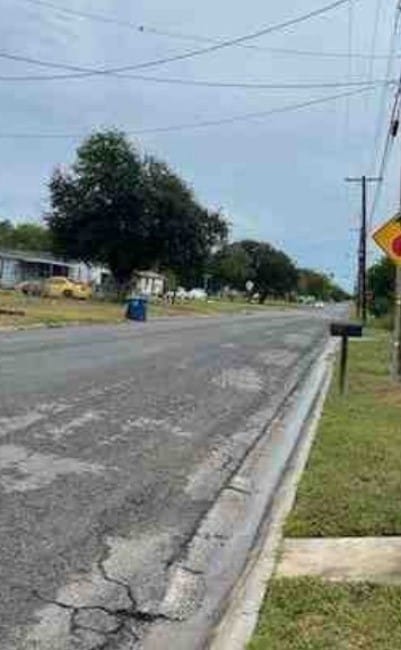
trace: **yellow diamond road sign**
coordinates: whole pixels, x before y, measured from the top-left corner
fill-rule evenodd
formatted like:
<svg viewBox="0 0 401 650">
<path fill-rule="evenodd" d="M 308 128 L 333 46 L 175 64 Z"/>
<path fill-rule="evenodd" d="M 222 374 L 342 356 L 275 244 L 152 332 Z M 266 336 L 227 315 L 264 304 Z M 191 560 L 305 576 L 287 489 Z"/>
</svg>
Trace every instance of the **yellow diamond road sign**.
<svg viewBox="0 0 401 650">
<path fill-rule="evenodd" d="M 378 228 L 373 234 L 373 238 L 376 243 L 392 260 L 396 265 L 401 265 L 401 214 L 397 214 L 397 215 Z"/>
</svg>

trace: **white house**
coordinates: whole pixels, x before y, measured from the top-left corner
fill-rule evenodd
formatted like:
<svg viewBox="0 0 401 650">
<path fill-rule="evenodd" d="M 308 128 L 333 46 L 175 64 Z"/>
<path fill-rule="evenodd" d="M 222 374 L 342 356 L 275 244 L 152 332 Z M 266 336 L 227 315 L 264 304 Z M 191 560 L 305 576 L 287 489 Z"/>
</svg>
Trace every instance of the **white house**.
<svg viewBox="0 0 401 650">
<path fill-rule="evenodd" d="M 0 286 L 4 288 L 11 288 L 20 282 L 27 280 L 36 280 L 58 275 L 63 276 L 69 276 L 72 269 L 72 263 L 58 259 L 48 253 L 36 252 L 0 250 Z"/>
<path fill-rule="evenodd" d="M 165 290 L 166 280 L 165 276 L 153 271 L 139 271 L 135 273 L 135 288 L 136 292 L 146 295 L 151 296 L 162 296 Z"/>
<path fill-rule="evenodd" d="M 13 288 L 20 282 L 32 280 L 43 280 L 50 277 L 57 276 L 69 277 L 73 280 L 92 284 L 96 288 L 100 289 L 106 285 L 111 275 L 110 271 L 105 267 L 90 265 L 80 262 L 60 259 L 49 253 L 5 250 L 0 250 L 0 288 Z M 166 277 L 153 271 L 139 271 L 134 274 L 134 290 L 138 293 L 150 296 L 162 296 L 165 290 Z"/>
<path fill-rule="evenodd" d="M 0 287 L 5 288 L 13 288 L 20 282 L 27 280 L 40 280 L 55 276 L 61 276 L 68 277 L 74 280 L 91 283 L 97 286 L 101 286 L 110 273 L 107 269 L 101 267 L 91 266 L 82 263 L 60 259 L 49 253 L 20 251 L 0 250 Z"/>
<path fill-rule="evenodd" d="M 101 287 L 111 275 L 110 271 L 105 267 L 90 265 L 82 262 L 72 263 L 69 275 L 70 278 L 76 281 L 90 283 L 97 287 Z"/>
</svg>

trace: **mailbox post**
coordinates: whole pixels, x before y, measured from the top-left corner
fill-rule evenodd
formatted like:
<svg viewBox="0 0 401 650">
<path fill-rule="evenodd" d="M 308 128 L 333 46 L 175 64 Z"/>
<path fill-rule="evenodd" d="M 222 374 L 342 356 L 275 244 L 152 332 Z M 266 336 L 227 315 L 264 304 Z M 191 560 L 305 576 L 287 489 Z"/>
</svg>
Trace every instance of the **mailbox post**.
<svg viewBox="0 0 401 650">
<path fill-rule="evenodd" d="M 346 385 L 346 378 L 348 355 L 348 337 L 361 338 L 363 333 L 363 326 L 360 324 L 356 324 L 344 322 L 334 322 L 330 324 L 330 330 L 331 336 L 341 337 L 342 342 L 341 347 L 340 370 L 340 390 L 341 394 L 344 394 Z"/>
</svg>

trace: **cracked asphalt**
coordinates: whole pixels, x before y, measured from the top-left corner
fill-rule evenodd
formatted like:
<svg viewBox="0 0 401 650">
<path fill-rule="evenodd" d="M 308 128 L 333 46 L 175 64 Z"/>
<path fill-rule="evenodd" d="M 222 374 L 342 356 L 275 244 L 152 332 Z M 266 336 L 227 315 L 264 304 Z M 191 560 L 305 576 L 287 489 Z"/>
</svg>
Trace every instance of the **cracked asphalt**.
<svg viewBox="0 0 401 650">
<path fill-rule="evenodd" d="M 185 318 L 109 327 L 81 327 L 0 334 L 0 646 L 2 650 L 136 649 L 147 625 L 168 615 L 161 608 L 169 570 L 180 557 L 219 492 L 257 436 L 282 401 L 296 373 L 301 374 L 322 345 L 327 332 L 328 313 L 303 310 L 200 319 Z"/>
</svg>

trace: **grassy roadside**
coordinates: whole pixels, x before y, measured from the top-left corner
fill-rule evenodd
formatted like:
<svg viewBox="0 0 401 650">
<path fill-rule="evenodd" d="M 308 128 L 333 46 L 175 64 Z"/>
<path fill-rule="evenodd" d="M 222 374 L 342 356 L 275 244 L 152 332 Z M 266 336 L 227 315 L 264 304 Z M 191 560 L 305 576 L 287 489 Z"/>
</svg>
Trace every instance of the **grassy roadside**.
<svg viewBox="0 0 401 650">
<path fill-rule="evenodd" d="M 286 537 L 321 537 L 401 535 L 401 511 L 399 504 L 401 489 L 400 455 L 401 443 L 401 389 L 390 381 L 388 368 L 389 350 L 389 336 L 381 332 L 370 333 L 371 340 L 351 344 L 350 355 L 349 389 L 346 400 L 339 395 L 336 381 L 334 381 L 327 401 L 318 433 L 308 464 L 299 488 L 294 509 L 288 520 L 285 532 Z"/>
<path fill-rule="evenodd" d="M 319 580 L 305 579 L 283 579 L 273 582 L 263 604 L 258 625 L 248 650 L 396 650 L 401 647 L 401 589 L 396 587 L 360 584 L 325 583 Z"/>
<path fill-rule="evenodd" d="M 83 301 L 78 301 L 63 299 L 47 299 L 25 296 L 16 292 L 0 291 L 0 309 L 22 311 L 24 315 L 0 314 L 0 327 L 22 327 L 40 325 L 55 326 L 76 323 L 88 324 L 117 323 L 124 321 L 124 306 L 117 303 L 97 300 Z M 221 314 L 234 314 L 263 311 L 269 308 L 290 308 L 294 306 L 280 301 L 270 301 L 261 306 L 240 301 L 233 302 L 221 300 L 214 301 L 192 301 L 173 305 L 155 304 L 150 305 L 150 317 L 189 316 L 211 316 Z"/>
<path fill-rule="evenodd" d="M 334 378 L 312 452 L 299 487 L 294 509 L 288 519 L 284 533 L 284 537 L 353 537 L 401 535 L 401 512 L 400 505 L 401 483 L 400 459 L 401 437 L 401 387 L 393 384 L 389 377 L 389 334 L 378 331 L 369 331 L 364 342 L 352 342 L 350 349 L 349 389 L 346 399 L 339 397 L 336 378 Z M 388 586 L 363 583 L 336 583 L 310 578 L 272 579 L 260 612 L 258 625 L 247 650 L 395 650 L 401 647 L 401 586 Z"/>
</svg>

